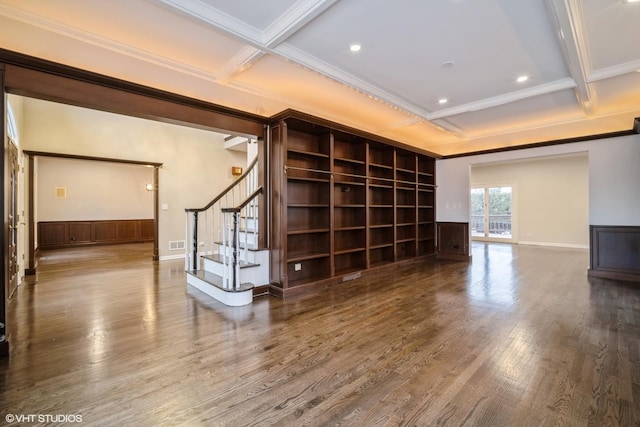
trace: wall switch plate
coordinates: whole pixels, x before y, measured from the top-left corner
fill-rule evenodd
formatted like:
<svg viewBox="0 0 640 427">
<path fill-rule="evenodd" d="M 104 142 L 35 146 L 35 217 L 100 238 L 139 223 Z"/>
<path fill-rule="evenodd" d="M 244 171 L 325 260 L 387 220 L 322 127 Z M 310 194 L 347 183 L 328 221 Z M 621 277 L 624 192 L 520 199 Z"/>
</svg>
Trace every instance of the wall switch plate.
<svg viewBox="0 0 640 427">
<path fill-rule="evenodd" d="M 167 209 L 168 211 L 169 206 L 168 208 L 168 204 L 162 204 L 161 207 L 161 209 L 166 211 Z"/>
</svg>

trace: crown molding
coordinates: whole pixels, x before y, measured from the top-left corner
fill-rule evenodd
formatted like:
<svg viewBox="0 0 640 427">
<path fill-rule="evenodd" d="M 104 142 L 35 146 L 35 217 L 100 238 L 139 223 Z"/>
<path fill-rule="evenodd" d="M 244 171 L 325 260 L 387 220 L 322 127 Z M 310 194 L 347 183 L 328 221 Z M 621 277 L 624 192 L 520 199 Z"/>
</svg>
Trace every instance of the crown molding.
<svg viewBox="0 0 640 427">
<path fill-rule="evenodd" d="M 346 86 L 356 90 L 366 96 L 377 101 L 388 104 L 391 108 L 396 107 L 421 118 L 425 119 L 430 112 L 415 105 L 389 92 L 383 90 L 370 83 L 329 64 L 287 43 L 284 43 L 274 49 L 275 53 L 283 57 L 306 67 L 318 73 L 331 78 Z"/>
<path fill-rule="evenodd" d="M 574 80 L 570 78 L 565 78 L 536 86 L 481 100 L 441 110 L 428 114 L 426 118 L 430 121 L 457 115 L 495 107 L 537 96 L 575 88 L 576 84 Z"/>
<path fill-rule="evenodd" d="M 207 81 L 216 83 L 216 79 L 212 72 L 195 67 L 185 65 L 185 64 L 157 54 L 142 50 L 120 42 L 115 41 L 109 38 L 98 36 L 68 25 L 14 8 L 8 5 L 0 4 L 0 14 L 9 18 L 46 31 L 88 44 L 144 62 L 163 67 L 169 69 Z"/>
<path fill-rule="evenodd" d="M 591 83 L 603 80 L 610 78 L 617 77 L 626 74 L 634 73 L 640 70 L 640 59 L 626 62 L 612 66 L 596 70 L 595 70 L 590 74 L 588 82 Z"/>
<path fill-rule="evenodd" d="M 220 68 L 216 74 L 217 80 L 218 83 L 226 85 L 237 75 L 248 69 L 261 58 L 265 55 L 265 52 L 249 45 L 244 47 Z"/>
</svg>

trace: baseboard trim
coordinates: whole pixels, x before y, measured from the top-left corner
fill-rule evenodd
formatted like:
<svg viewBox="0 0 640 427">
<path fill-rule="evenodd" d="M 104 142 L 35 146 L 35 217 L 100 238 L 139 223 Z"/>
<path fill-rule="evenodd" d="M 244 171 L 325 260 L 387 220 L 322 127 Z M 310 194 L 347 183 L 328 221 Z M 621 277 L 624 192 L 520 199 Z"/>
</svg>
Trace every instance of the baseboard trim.
<svg viewBox="0 0 640 427">
<path fill-rule="evenodd" d="M 183 254 L 179 254 L 181 255 L 170 255 L 160 256 L 159 259 L 160 261 L 175 260 L 180 259 L 184 259 L 185 255 Z"/>
<path fill-rule="evenodd" d="M 588 250 L 590 245 L 583 245 L 563 243 L 538 242 L 532 241 L 518 241 L 517 244 L 522 245 L 536 246 L 553 247 L 565 248 L 576 249 L 584 249 Z"/>
<path fill-rule="evenodd" d="M 588 278 L 596 278 L 613 280 L 620 281 L 633 282 L 640 283 L 640 274 L 629 273 L 625 272 L 613 271 L 600 270 L 588 269 Z"/>
</svg>

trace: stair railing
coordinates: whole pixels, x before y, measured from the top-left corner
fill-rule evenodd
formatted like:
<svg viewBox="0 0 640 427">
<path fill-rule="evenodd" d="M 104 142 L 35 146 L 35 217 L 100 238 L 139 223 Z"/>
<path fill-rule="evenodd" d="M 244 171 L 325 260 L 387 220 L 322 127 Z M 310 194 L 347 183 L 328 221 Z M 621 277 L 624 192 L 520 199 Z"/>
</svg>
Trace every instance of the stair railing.
<svg viewBox="0 0 640 427">
<path fill-rule="evenodd" d="M 239 290 L 241 285 L 239 280 L 240 274 L 240 234 L 242 229 L 244 236 L 244 259 L 246 262 L 250 243 L 248 236 L 252 234 L 257 245 L 257 218 L 250 216 L 257 206 L 258 197 L 262 192 L 262 187 L 259 187 L 239 205 L 235 207 L 225 208 L 221 209 L 222 215 L 228 219 L 222 221 L 228 226 L 229 241 L 231 249 L 229 253 L 222 257 L 223 269 L 226 273 L 223 277 L 223 288 L 235 290 Z"/>
<path fill-rule="evenodd" d="M 201 269 L 201 255 L 214 255 L 217 248 L 226 248 L 230 240 L 228 219 L 221 210 L 241 206 L 246 202 L 252 208 L 250 214 L 254 216 L 257 225 L 258 202 L 257 196 L 253 196 L 258 189 L 258 161 L 257 156 L 243 174 L 202 208 L 185 208 L 185 271 L 197 271 Z M 218 257 L 223 258 L 229 255 L 224 250 L 218 249 Z M 257 243 L 258 232 L 256 228 L 254 237 Z"/>
</svg>

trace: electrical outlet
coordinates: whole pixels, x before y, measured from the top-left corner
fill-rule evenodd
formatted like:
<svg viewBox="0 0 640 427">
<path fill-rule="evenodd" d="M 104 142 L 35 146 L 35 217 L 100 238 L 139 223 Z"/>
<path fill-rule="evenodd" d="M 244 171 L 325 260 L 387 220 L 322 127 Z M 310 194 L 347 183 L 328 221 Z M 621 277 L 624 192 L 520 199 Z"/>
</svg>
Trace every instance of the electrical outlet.
<svg viewBox="0 0 640 427">
<path fill-rule="evenodd" d="M 295 263 L 294 266 L 294 271 L 301 271 L 302 267 L 301 263 Z"/>
</svg>

